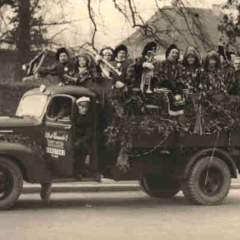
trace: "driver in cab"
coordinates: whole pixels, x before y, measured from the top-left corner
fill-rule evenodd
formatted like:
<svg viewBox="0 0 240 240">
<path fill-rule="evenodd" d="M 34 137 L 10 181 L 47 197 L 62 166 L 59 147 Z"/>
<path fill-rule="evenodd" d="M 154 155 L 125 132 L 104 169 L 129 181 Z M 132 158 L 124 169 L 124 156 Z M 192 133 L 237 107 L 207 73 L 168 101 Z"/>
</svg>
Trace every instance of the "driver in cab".
<svg viewBox="0 0 240 240">
<path fill-rule="evenodd" d="M 61 108 L 56 117 L 54 117 L 54 120 L 57 121 L 70 121 L 71 109 L 71 107 L 67 104 L 63 104 L 61 107 Z"/>
</svg>

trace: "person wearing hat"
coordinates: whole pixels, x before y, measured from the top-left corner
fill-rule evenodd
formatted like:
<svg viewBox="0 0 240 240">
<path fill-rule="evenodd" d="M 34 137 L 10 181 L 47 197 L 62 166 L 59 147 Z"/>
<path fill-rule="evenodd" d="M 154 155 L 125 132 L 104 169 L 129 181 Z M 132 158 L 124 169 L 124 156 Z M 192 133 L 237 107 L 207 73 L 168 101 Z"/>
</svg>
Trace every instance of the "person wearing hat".
<svg viewBox="0 0 240 240">
<path fill-rule="evenodd" d="M 113 77 L 116 81 L 120 81 L 127 85 L 131 84 L 130 83 L 128 78 L 127 80 L 127 71 L 129 67 L 133 62 L 133 60 L 128 58 L 128 49 L 126 45 L 122 44 L 118 46 L 117 46 L 114 51 L 114 57 L 113 66 L 114 66 L 116 70 L 117 70 L 122 74 L 119 76 L 113 76 Z"/>
<path fill-rule="evenodd" d="M 167 94 L 168 100 L 169 101 L 168 106 L 169 107 L 168 111 L 170 115 L 176 116 L 183 115 L 184 112 L 183 109 L 185 105 L 185 97 L 183 94 L 184 84 L 182 80 L 182 66 L 180 62 L 179 61 L 180 51 L 176 45 L 172 44 L 173 45 L 170 45 L 166 51 L 165 55 L 166 59 L 161 62 L 160 61 L 155 69 L 155 76 L 158 76 L 158 87 L 162 88 L 166 88 L 171 91 L 171 92 Z"/>
<path fill-rule="evenodd" d="M 122 44 L 120 45 L 119 45 L 115 48 L 114 53 L 114 57 L 117 62 L 121 62 L 127 59 L 128 57 L 128 49 L 126 45 Z"/>
<path fill-rule="evenodd" d="M 159 63 L 156 69 L 157 73 L 155 74 L 159 76 L 159 82 L 161 87 L 164 87 L 170 89 L 173 93 L 174 95 L 178 93 L 178 92 L 182 90 L 181 81 L 181 66 L 179 62 L 180 51 L 175 44 L 171 44 L 166 51 L 165 56 L 165 60 Z"/>
<path fill-rule="evenodd" d="M 89 111 L 90 107 L 90 98 L 87 96 L 83 96 L 79 98 L 78 98 L 76 102 L 78 109 L 78 116 L 76 122 L 76 139 L 74 144 L 75 146 L 75 173 L 77 178 L 81 178 L 85 176 L 87 173 L 87 166 L 90 162 L 91 149 L 92 131 L 92 119 Z"/>
<path fill-rule="evenodd" d="M 72 60 L 70 60 L 69 54 L 66 48 L 62 47 L 63 48 L 59 48 L 56 53 L 56 60 L 57 62 L 51 66 L 45 67 L 40 68 L 38 73 L 42 77 L 48 76 L 46 75 L 58 76 L 61 83 L 62 82 L 64 84 L 68 84 L 74 76 L 75 74 L 76 66 Z"/>
<path fill-rule="evenodd" d="M 107 96 L 108 95 L 110 94 L 112 88 L 115 88 L 115 84 L 118 82 L 117 86 L 118 84 L 119 86 L 119 82 L 126 84 L 127 83 L 126 76 L 126 72 L 131 60 L 127 59 L 128 53 L 127 47 L 123 44 L 116 47 L 115 50 L 108 46 L 102 48 L 100 52 L 100 55 L 97 55 L 95 59 L 97 66 L 97 71 L 101 73 L 102 77 L 101 86 L 105 88 L 105 92 Z M 109 66 L 102 61 L 102 59 L 103 59 L 113 66 L 112 67 L 116 69 L 116 71 L 112 70 Z M 117 74 L 120 73 L 120 75 Z"/>
<path fill-rule="evenodd" d="M 142 56 L 135 59 L 134 63 L 130 66 L 127 72 L 127 75 L 131 82 L 134 91 L 140 91 L 146 93 L 152 93 L 154 88 L 155 87 L 157 82 L 157 78 L 154 74 L 154 69 L 156 68 L 157 62 L 154 58 L 156 52 L 157 46 L 158 45 L 154 42 L 150 42 L 145 45 L 145 46 L 142 52 Z"/>
</svg>

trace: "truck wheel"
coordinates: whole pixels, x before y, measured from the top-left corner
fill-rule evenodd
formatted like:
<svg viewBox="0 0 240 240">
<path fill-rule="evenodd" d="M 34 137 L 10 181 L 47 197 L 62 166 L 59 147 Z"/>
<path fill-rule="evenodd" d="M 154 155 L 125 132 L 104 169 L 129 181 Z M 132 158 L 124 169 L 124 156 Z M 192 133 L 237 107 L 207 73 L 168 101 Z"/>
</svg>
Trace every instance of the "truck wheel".
<svg viewBox="0 0 240 240">
<path fill-rule="evenodd" d="M 10 160 L 6 158 L 1 157 L 0 160 L 0 210 L 5 210 L 11 208 L 15 203 L 19 197 L 23 184 L 23 179 L 22 174 L 18 166 Z"/>
<path fill-rule="evenodd" d="M 142 178 L 140 181 L 139 179 L 139 184 L 144 192 L 150 196 L 151 196 L 151 194 L 148 190 L 148 187 L 146 185 L 144 180 Z"/>
<path fill-rule="evenodd" d="M 186 198 L 195 204 L 202 205 L 216 205 L 220 203 L 225 199 L 229 192 L 230 188 L 231 181 L 231 177 L 229 169 L 227 165 L 223 161 L 214 156 L 210 163 L 210 156 L 201 159 L 194 165 L 187 179 L 183 179 L 181 183 L 181 188 Z"/>
<path fill-rule="evenodd" d="M 155 175 L 151 174 L 151 175 L 144 176 L 140 181 L 140 184 L 144 192 L 153 197 L 160 198 L 171 198 L 175 196 L 180 190 L 180 185 L 178 181 L 178 180 L 165 176 Z"/>
</svg>

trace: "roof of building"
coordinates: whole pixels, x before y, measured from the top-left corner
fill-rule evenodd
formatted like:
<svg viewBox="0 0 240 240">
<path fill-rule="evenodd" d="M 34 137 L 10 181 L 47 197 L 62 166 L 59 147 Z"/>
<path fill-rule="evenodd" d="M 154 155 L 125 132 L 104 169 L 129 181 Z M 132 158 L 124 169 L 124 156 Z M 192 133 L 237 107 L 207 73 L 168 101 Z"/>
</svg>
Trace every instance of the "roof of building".
<svg viewBox="0 0 240 240">
<path fill-rule="evenodd" d="M 193 46 L 197 48 L 200 52 L 205 52 L 218 46 L 219 36 L 218 26 L 220 18 L 220 13 L 214 9 L 192 8 L 180 9 L 184 14 L 179 13 L 179 10 L 173 7 L 166 7 L 157 12 L 146 22 L 157 34 L 160 38 L 164 40 L 167 44 L 175 43 L 181 50 L 185 50 L 189 46 Z M 153 40 L 145 37 L 142 31 L 139 27 L 136 31 L 123 41 L 129 48 L 134 57 L 136 57 L 136 55 L 140 55 L 141 51 L 146 43 Z M 195 20 L 199 20 L 200 24 L 197 28 L 193 28 L 193 21 L 199 22 Z M 200 40 L 204 35 L 205 44 Z M 192 29 L 192 34 L 196 37 L 193 37 L 189 31 L 189 28 Z M 202 26 L 203 32 L 199 32 L 200 27 Z M 186 21 L 186 17 L 188 22 L 188 27 Z M 189 10 L 193 15 L 189 14 Z"/>
</svg>

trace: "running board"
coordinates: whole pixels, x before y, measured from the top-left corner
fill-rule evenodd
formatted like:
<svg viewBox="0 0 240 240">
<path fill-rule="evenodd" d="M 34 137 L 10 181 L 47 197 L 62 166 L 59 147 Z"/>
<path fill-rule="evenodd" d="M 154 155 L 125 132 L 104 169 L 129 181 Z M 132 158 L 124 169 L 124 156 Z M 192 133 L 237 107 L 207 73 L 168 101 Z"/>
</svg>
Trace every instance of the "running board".
<svg viewBox="0 0 240 240">
<path fill-rule="evenodd" d="M 99 183 L 101 182 L 101 178 L 84 178 L 80 179 L 74 178 L 56 178 L 58 179 L 54 179 L 53 178 L 52 183 L 59 183 L 74 182 L 99 182 Z"/>
</svg>

